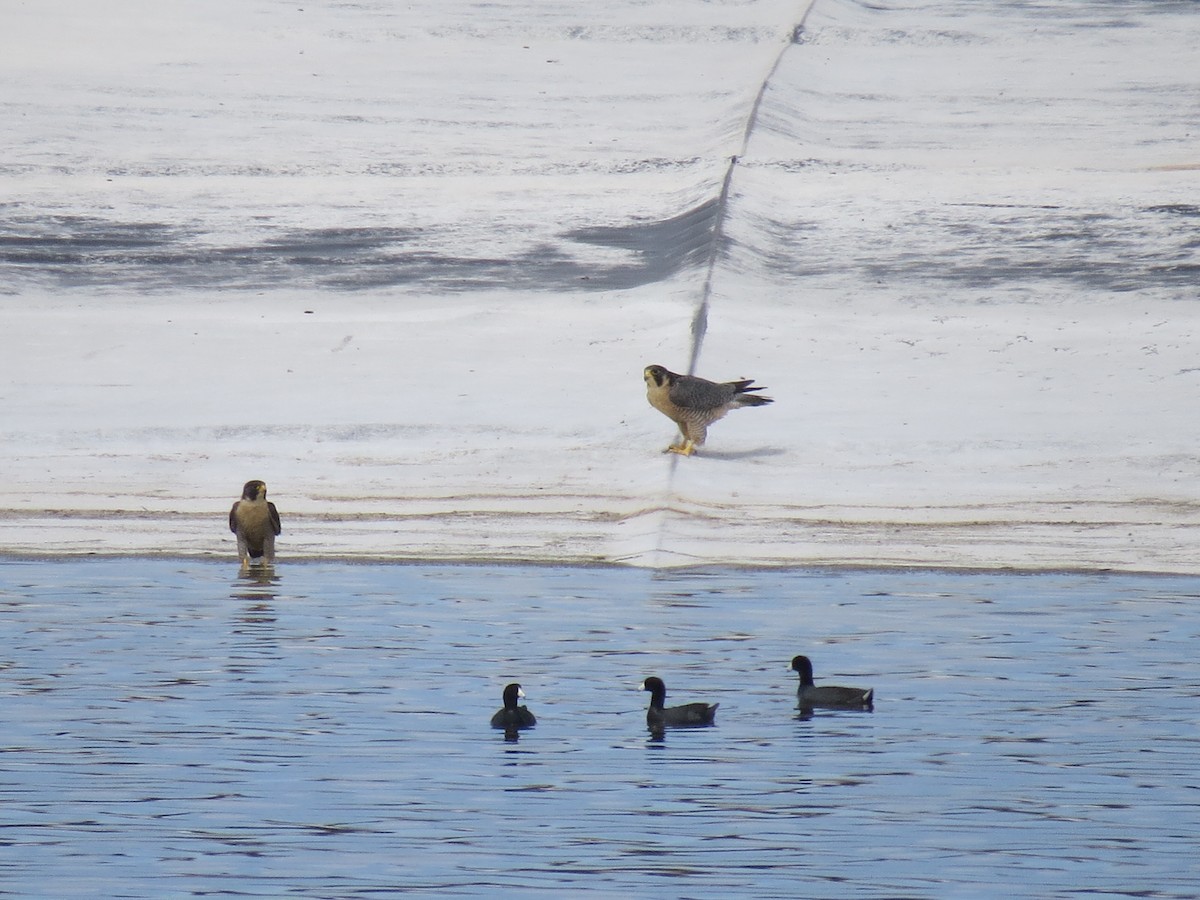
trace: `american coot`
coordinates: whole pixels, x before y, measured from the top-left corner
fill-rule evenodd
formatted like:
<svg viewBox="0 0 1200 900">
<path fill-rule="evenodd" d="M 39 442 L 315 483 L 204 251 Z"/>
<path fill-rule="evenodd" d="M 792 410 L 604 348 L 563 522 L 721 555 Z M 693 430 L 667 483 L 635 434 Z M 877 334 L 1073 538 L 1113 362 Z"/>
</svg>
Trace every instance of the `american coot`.
<svg viewBox="0 0 1200 900">
<path fill-rule="evenodd" d="M 507 685 L 503 693 L 504 707 L 496 712 L 491 719 L 491 726 L 508 731 L 531 727 L 536 724 L 536 718 L 525 705 L 518 706 L 518 700 L 526 697 L 520 685 L 516 683 Z"/>
<path fill-rule="evenodd" d="M 758 406 L 771 403 L 773 399 L 751 393 L 765 388 L 751 386 L 754 380 L 746 380 L 718 383 L 694 376 L 676 374 L 656 364 L 644 368 L 644 377 L 647 387 L 647 398 L 650 404 L 676 423 L 681 431 L 680 439 L 667 448 L 667 452 L 690 456 L 706 439 L 707 428 L 731 410 L 745 406 Z"/>
<path fill-rule="evenodd" d="M 873 705 L 873 689 L 824 685 L 818 686 L 814 685 L 811 660 L 805 655 L 797 655 L 792 661 L 791 668 L 799 673 L 800 683 L 798 690 L 798 699 L 801 707 L 851 708 L 870 709 Z"/>
<path fill-rule="evenodd" d="M 266 500 L 267 486 L 262 480 L 252 480 L 245 483 L 241 499 L 234 503 L 229 513 L 229 528 L 237 537 L 238 554 L 243 570 L 248 568 L 252 559 L 261 560 L 268 565 L 273 564 L 275 552 L 275 536 L 281 535 L 281 522 L 279 514 L 274 504 Z"/>
<path fill-rule="evenodd" d="M 647 714 L 647 723 L 650 728 L 701 726 L 713 724 L 716 711 L 719 704 L 710 704 L 699 702 L 664 708 L 666 689 L 663 680 L 653 676 L 645 679 L 642 685 L 642 690 L 651 692 L 651 699 Z"/>
</svg>

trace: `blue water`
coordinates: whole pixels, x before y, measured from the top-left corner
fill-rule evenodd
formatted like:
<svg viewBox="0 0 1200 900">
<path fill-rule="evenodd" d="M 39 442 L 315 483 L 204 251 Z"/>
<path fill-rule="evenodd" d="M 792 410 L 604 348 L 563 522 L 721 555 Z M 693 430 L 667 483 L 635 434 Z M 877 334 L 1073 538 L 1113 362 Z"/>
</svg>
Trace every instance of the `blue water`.
<svg viewBox="0 0 1200 900">
<path fill-rule="evenodd" d="M 227 563 L 135 560 L 1 561 L 0 895 L 26 897 L 376 897 L 425 892 L 440 896 L 855 897 L 1127 896 L 1188 897 L 1200 894 L 1199 677 L 1200 579 L 1119 576 L 781 572 L 652 573 L 620 569 L 309 564 L 280 565 L 273 577 L 242 577 Z M 875 687 L 875 712 L 797 711 L 790 658 L 801 651 L 813 657 L 818 681 Z M 652 735 L 645 729 L 642 677 L 662 675 L 672 700 L 720 702 L 716 727 Z M 539 724 L 513 742 L 487 726 L 508 680 L 521 681 Z"/>
</svg>

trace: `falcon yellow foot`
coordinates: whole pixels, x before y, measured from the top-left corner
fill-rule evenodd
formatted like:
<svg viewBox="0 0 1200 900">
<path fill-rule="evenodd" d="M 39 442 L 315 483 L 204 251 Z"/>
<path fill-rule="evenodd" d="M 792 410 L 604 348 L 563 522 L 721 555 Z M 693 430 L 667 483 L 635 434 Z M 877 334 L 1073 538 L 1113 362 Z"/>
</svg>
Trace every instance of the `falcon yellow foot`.
<svg viewBox="0 0 1200 900">
<path fill-rule="evenodd" d="M 685 456 L 690 456 L 694 454 L 695 450 L 695 443 L 689 439 L 679 444 L 672 444 L 663 452 L 674 453 Z"/>
</svg>

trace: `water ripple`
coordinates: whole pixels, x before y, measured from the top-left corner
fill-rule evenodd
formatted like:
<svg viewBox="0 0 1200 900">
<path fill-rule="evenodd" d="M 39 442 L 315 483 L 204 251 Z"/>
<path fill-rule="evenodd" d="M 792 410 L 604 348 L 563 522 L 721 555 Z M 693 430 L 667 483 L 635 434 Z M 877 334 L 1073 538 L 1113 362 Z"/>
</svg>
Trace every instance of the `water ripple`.
<svg viewBox="0 0 1200 900">
<path fill-rule="evenodd" d="M 140 560 L 32 561 L 0 561 L 0 608 L 9 638 L 0 660 L 5 738 L 0 747 L 0 878 L 8 894 L 33 897 L 215 895 L 361 897 L 420 891 L 452 896 L 567 893 L 779 897 L 986 896 L 997 883 L 1019 896 L 1189 896 L 1200 890 L 1192 859 L 1200 824 L 1194 648 L 1200 627 L 1196 578 L 787 572 L 650 573 L 624 570 L 454 566 L 294 565 L 247 578 L 214 563 Z M 813 656 L 820 679 L 875 686 L 876 711 L 800 711 L 788 662 L 797 651 Z M 650 673 L 666 678 L 670 699 L 704 698 L 721 704 L 715 728 L 650 735 L 639 681 Z M 508 680 L 521 681 L 539 725 L 508 740 L 487 725 Z"/>
</svg>

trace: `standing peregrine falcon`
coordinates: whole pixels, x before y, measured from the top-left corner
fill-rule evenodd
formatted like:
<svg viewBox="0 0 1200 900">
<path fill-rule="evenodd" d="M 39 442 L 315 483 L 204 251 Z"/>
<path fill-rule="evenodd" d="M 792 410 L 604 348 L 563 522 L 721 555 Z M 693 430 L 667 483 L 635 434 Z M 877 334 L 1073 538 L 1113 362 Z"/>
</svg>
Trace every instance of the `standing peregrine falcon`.
<svg viewBox="0 0 1200 900">
<path fill-rule="evenodd" d="M 273 565 L 275 537 L 281 534 L 281 520 L 275 505 L 266 500 L 267 485 L 262 480 L 250 480 L 244 486 L 242 498 L 234 503 L 229 514 L 230 531 L 237 535 L 238 553 L 242 569 L 247 569 L 252 559 L 261 561 L 268 565 Z"/>
<path fill-rule="evenodd" d="M 751 386 L 754 380 L 743 380 L 723 383 L 717 383 L 697 377 L 676 374 L 658 365 L 649 365 L 644 371 L 649 403 L 679 425 L 682 439 L 668 447 L 667 451 L 689 456 L 705 441 L 708 426 L 720 419 L 730 410 L 744 406 L 758 406 L 774 402 L 771 398 L 748 393 L 765 389 Z"/>
</svg>

